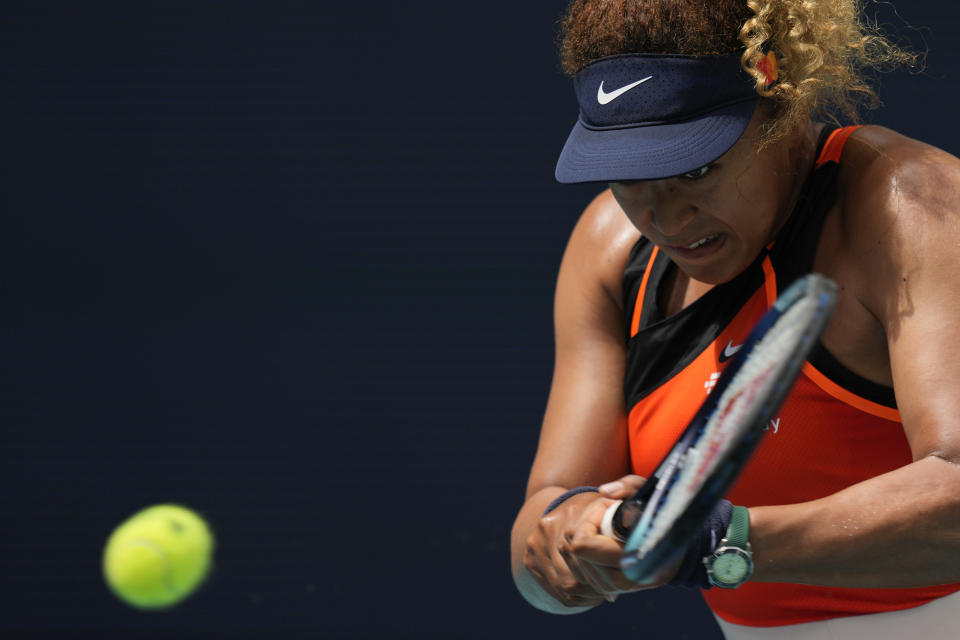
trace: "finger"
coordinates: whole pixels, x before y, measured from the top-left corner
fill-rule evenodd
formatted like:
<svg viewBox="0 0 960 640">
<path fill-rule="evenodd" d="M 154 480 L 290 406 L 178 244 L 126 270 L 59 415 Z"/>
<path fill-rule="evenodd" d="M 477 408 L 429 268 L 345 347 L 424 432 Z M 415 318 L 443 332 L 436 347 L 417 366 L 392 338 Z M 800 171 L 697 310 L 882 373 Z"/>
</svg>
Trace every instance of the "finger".
<svg viewBox="0 0 960 640">
<path fill-rule="evenodd" d="M 611 590 L 612 585 L 608 585 L 598 579 L 587 563 L 582 563 L 573 555 L 569 548 L 559 551 L 569 569 L 571 576 L 573 576 L 579 585 L 586 587 L 595 594 L 602 597 L 606 595 L 606 592 Z"/>
<path fill-rule="evenodd" d="M 591 584 L 609 601 L 614 601 L 608 596 L 657 588 L 668 581 L 660 580 L 653 582 L 640 584 L 633 581 L 624 574 L 620 566 L 614 567 L 592 564 L 584 558 L 580 557 L 576 559 L 580 567 L 580 571 L 588 575 Z"/>
<path fill-rule="evenodd" d="M 532 546 L 528 545 L 526 551 L 523 561 L 524 566 L 527 571 L 536 581 L 544 591 L 557 600 L 561 600 L 559 592 L 555 586 L 556 582 L 553 575 L 553 570 L 546 558 L 540 557 Z"/>
<path fill-rule="evenodd" d="M 613 518 L 623 501 L 617 500 L 610 502 L 604 500 L 603 504 L 585 514 L 585 522 L 589 525 L 582 528 L 583 535 L 601 535 L 615 540 L 621 545 L 626 541 L 619 537 L 614 529 L 613 522 Z"/>
<path fill-rule="evenodd" d="M 584 574 L 588 572 L 592 583 L 608 597 L 611 593 L 624 593 L 652 588 L 657 585 L 638 584 L 628 578 L 622 571 L 621 562 L 623 551 L 622 542 L 601 533 L 602 521 L 611 507 L 615 507 L 618 503 L 613 501 L 606 510 L 602 504 L 589 512 L 571 541 L 572 557 L 568 560 L 568 564 L 576 563 Z"/>
<path fill-rule="evenodd" d="M 610 596 L 614 596 L 622 591 L 616 582 L 615 577 L 612 571 L 603 567 L 594 566 L 588 563 L 583 563 L 583 571 L 588 574 L 592 584 L 594 585 L 598 592 L 611 602 Z"/>
<path fill-rule="evenodd" d="M 562 568 L 557 574 L 568 573 L 579 584 L 586 585 L 591 589 L 598 592 L 604 591 L 604 586 L 595 582 L 586 565 L 580 561 L 580 559 L 574 551 L 572 536 L 566 536 L 562 544 L 557 546 L 556 551 L 558 558 L 554 558 L 554 565 Z"/>
<path fill-rule="evenodd" d="M 624 574 L 618 562 L 616 567 L 594 564 L 583 556 L 573 555 L 567 565 L 576 564 L 579 573 L 584 574 L 592 586 L 608 600 L 612 602 L 615 598 L 611 599 L 610 596 L 622 593 L 626 593 L 654 588 L 664 583 L 659 581 L 655 583 L 645 584 L 639 584 L 633 581 Z"/>
<path fill-rule="evenodd" d="M 619 568 L 615 569 L 595 566 L 591 565 L 591 569 L 595 574 L 595 580 L 607 585 L 604 595 L 613 594 L 619 594 L 628 593 L 655 588 L 655 586 L 635 583 L 626 576 Z"/>
<path fill-rule="evenodd" d="M 595 591 L 608 599 L 611 591 L 615 591 L 615 585 L 604 579 L 594 570 L 590 566 L 589 562 L 581 562 L 582 558 L 575 552 L 575 546 L 579 544 L 577 541 L 585 538 L 598 537 L 595 513 L 602 513 L 608 501 L 600 500 L 594 504 L 587 507 L 579 524 L 574 527 L 563 532 L 555 548 L 563 563 L 570 573 L 579 583 L 587 585 Z M 607 560 L 616 561 L 616 552 Z"/>
<path fill-rule="evenodd" d="M 564 537 L 564 541 L 556 546 L 552 565 L 556 571 L 559 585 L 561 589 L 571 594 L 582 596 L 591 595 L 596 596 L 601 595 L 609 587 L 602 582 L 597 582 L 586 564 L 581 561 L 572 550 L 570 535 Z"/>
<path fill-rule="evenodd" d="M 572 532 L 556 535 L 560 532 L 539 531 L 528 538 L 523 562 L 531 578 L 540 586 L 541 590 L 561 604 L 570 607 L 595 606 L 605 601 L 605 595 L 599 592 L 604 588 L 583 571 L 569 550 L 568 542 L 573 536 Z M 557 536 L 554 544 L 545 544 L 545 537 Z M 562 552 L 566 547 L 567 553 Z"/>
<path fill-rule="evenodd" d="M 637 475 L 628 475 L 619 479 L 600 486 L 599 491 L 603 497 L 613 499 L 624 499 L 633 496 L 643 485 L 647 479 Z"/>
<path fill-rule="evenodd" d="M 614 567 L 608 567 L 594 564 L 575 551 L 574 544 L 571 540 L 570 546 L 564 546 L 561 553 L 567 566 L 575 577 L 582 583 L 589 584 L 597 593 L 612 602 L 617 594 L 623 590 L 617 583 L 617 576 L 621 579 L 623 586 L 628 588 L 634 586 L 622 574 L 618 566 Z M 619 551 L 607 557 L 607 561 L 615 561 L 619 566 Z"/>
<path fill-rule="evenodd" d="M 569 544 L 572 552 L 578 562 L 586 562 L 599 566 L 619 569 L 620 561 L 623 551 L 622 545 L 615 539 L 601 534 L 598 527 L 591 523 L 585 523 L 578 531 Z"/>
</svg>

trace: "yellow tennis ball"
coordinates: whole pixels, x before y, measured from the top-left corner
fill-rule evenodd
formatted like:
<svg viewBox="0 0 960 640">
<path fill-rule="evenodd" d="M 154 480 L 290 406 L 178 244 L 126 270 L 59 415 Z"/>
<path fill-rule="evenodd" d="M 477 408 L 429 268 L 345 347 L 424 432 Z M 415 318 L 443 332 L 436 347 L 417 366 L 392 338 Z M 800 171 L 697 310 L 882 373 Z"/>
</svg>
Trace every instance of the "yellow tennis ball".
<svg viewBox="0 0 960 640">
<path fill-rule="evenodd" d="M 106 581 L 116 596 L 132 606 L 143 609 L 162 609 L 176 604 L 194 592 L 208 574 L 211 567 L 214 542 L 212 533 L 204 520 L 194 512 L 182 506 L 171 504 L 160 504 L 139 511 L 115 529 L 107 541 L 103 556 L 103 570 Z"/>
</svg>

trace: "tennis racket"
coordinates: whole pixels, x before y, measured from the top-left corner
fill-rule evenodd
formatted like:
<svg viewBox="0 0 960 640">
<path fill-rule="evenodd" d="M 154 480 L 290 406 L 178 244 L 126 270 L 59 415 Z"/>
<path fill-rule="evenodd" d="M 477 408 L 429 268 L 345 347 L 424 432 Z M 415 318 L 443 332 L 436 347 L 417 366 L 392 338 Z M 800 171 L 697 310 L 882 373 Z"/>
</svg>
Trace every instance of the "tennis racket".
<svg viewBox="0 0 960 640">
<path fill-rule="evenodd" d="M 790 391 L 805 361 L 831 316 L 836 301 L 836 285 L 824 276 L 808 275 L 789 286 L 756 325 L 737 354 L 727 365 L 710 394 L 673 447 L 637 494 L 609 508 L 604 518 L 603 533 L 625 542 L 620 565 L 626 576 L 635 582 L 644 583 L 684 552 L 691 539 L 700 532 L 706 519 L 734 482 L 766 432 L 768 424 Z"/>
</svg>

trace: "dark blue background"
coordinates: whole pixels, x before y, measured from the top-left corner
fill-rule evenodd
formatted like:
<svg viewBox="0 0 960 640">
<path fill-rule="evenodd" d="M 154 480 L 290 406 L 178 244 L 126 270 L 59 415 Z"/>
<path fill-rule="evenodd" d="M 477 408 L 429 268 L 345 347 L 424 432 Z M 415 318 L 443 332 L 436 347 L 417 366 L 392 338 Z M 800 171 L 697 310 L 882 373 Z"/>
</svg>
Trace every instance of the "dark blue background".
<svg viewBox="0 0 960 640">
<path fill-rule="evenodd" d="M 337 3 L 267 0 L 80 2 L 0 2 L 0 184 L 2 287 L 2 494 L 3 606 L 0 627 L 8 636 L 227 637 L 471 638 L 641 635 L 646 638 L 707 638 L 716 633 L 711 617 L 695 594 L 663 592 L 636 595 L 576 617 L 552 617 L 529 608 L 515 592 L 508 572 L 508 535 L 534 451 L 552 366 L 551 306 L 553 282 L 566 237 L 596 187 L 562 187 L 552 179 L 554 160 L 577 113 L 569 81 L 558 72 L 551 39 L 562 2 Z M 110 530 L 134 511 L 161 500 L 181 502 L 203 512 L 218 534 L 216 571 L 200 593 L 168 613 L 138 613 L 112 598 L 100 577 L 100 552 Z M 901 20 L 886 7 L 881 14 L 917 46 L 932 48 L 925 74 L 889 76 L 881 92 L 888 106 L 871 119 L 955 152 L 960 151 L 955 119 L 960 51 L 953 43 L 960 9 L 943 3 L 900 3 Z M 931 31 L 905 31 L 904 20 Z"/>
</svg>

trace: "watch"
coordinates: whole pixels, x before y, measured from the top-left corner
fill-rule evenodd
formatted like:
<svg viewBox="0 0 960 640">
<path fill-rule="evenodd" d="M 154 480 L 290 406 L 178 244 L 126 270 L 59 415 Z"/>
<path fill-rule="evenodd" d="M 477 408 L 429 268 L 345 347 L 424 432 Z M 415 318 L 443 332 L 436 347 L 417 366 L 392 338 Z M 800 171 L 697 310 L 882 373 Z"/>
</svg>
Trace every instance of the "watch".
<svg viewBox="0 0 960 640">
<path fill-rule="evenodd" d="M 722 588 L 733 589 L 738 587 L 748 580 L 752 574 L 754 569 L 751 546 L 748 540 L 749 534 L 749 513 L 746 507 L 734 506 L 731 521 L 726 533 L 726 537 L 722 539 L 717 549 L 711 554 L 703 558 L 710 584 Z"/>
</svg>

